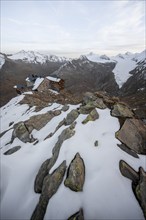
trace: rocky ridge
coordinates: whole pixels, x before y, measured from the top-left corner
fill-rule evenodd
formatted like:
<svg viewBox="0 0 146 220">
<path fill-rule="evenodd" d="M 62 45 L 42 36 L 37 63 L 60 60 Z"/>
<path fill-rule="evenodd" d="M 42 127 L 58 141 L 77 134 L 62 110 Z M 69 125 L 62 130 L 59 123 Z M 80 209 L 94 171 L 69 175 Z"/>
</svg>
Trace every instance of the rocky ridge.
<svg viewBox="0 0 146 220">
<path fill-rule="evenodd" d="M 76 135 L 77 130 L 76 126 L 78 126 L 80 117 L 82 126 L 86 126 L 99 121 L 101 112 L 102 111 L 110 110 L 110 117 L 113 117 L 119 120 L 120 127 L 119 131 L 115 132 L 115 137 L 122 143 L 123 147 L 120 147 L 128 156 L 139 159 L 139 155 L 146 155 L 145 142 L 146 144 L 146 126 L 143 120 L 137 118 L 133 110 L 126 104 L 115 97 L 111 97 L 107 93 L 101 92 L 94 92 L 96 93 L 86 92 L 80 104 L 76 106 L 71 111 L 69 105 L 61 105 L 69 102 L 56 96 L 56 101 L 60 102 L 56 109 L 51 103 L 50 106 L 51 110 L 41 114 L 47 106 L 47 102 L 43 105 L 37 102 L 37 112 L 20 122 L 9 125 L 12 132 L 8 131 L 4 132 L 1 138 L 5 138 L 8 132 L 11 134 L 11 139 L 9 143 L 6 143 L 10 150 L 4 150 L 4 157 L 10 157 L 11 154 L 14 155 L 20 152 L 22 147 L 21 146 L 11 147 L 11 145 L 16 143 L 17 138 L 22 145 L 31 144 L 31 146 L 37 147 L 43 143 L 54 139 L 54 144 L 51 151 L 50 156 L 45 159 L 38 170 L 34 182 L 34 192 L 40 194 L 39 200 L 31 215 L 31 219 L 36 220 L 43 220 L 49 206 L 53 198 L 60 188 L 62 184 L 69 190 L 77 192 L 84 192 L 84 184 L 86 186 L 88 168 L 83 156 L 81 155 L 79 151 L 75 151 L 75 156 L 71 159 L 69 163 L 66 160 L 59 162 L 61 151 L 65 143 Z M 146 174 L 144 170 L 145 168 L 140 167 L 138 172 L 133 169 L 128 163 L 120 159 L 119 164 L 120 171 L 123 176 L 129 178 L 132 182 L 132 186 L 133 192 L 143 211 L 145 218 L 146 216 L 146 194 L 145 196 L 146 183 L 145 178 Z M 35 131 L 39 132 L 53 121 L 57 120 L 59 117 L 59 120 L 56 124 L 55 129 L 48 134 L 44 131 L 43 140 L 35 137 Z M 84 219 L 84 213 L 86 213 L 83 207 L 79 206 L 78 211 L 71 214 L 67 219 Z M 30 110 L 34 105 L 30 102 L 30 95 L 25 95 L 24 99 L 19 102 L 22 106 L 27 104 Z M 100 149 L 100 141 L 94 140 L 93 145 L 97 146 L 96 150 Z M 3 148 L 5 149 L 6 144 Z M 117 150 L 119 149 L 117 145 Z"/>
</svg>

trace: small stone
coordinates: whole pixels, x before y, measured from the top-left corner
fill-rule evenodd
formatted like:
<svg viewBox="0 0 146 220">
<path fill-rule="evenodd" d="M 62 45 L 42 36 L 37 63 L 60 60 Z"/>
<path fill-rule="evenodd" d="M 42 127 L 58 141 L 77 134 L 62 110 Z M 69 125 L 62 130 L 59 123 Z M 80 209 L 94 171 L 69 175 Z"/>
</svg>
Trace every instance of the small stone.
<svg viewBox="0 0 146 220">
<path fill-rule="evenodd" d="M 98 140 L 96 140 L 94 144 L 95 147 L 99 146 L 98 145 Z"/>
<path fill-rule="evenodd" d="M 99 118 L 99 115 L 97 111 L 95 110 L 97 109 L 93 109 L 90 113 L 86 118 L 86 119 L 82 121 L 82 124 L 85 124 L 89 122 L 90 121 L 94 121 Z"/>
<path fill-rule="evenodd" d="M 68 105 L 64 105 L 61 110 L 65 112 L 66 111 L 70 108 L 69 107 Z"/>
<path fill-rule="evenodd" d="M 120 103 L 116 103 L 118 104 L 115 104 L 111 112 L 111 115 L 117 117 L 121 117 L 132 118 L 134 114 L 133 113 L 128 107 L 128 106 L 125 105 Z"/>
<path fill-rule="evenodd" d="M 5 152 L 4 155 L 10 155 L 18 151 L 21 147 L 22 146 L 16 146 L 12 148 Z"/>
</svg>

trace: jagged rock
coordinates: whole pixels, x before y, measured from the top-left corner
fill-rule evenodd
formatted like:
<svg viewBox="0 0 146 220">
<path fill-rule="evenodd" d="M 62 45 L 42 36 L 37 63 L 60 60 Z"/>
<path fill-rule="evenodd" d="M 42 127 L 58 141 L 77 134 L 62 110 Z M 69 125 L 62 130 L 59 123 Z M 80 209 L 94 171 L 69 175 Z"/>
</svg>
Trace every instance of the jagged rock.
<svg viewBox="0 0 146 220">
<path fill-rule="evenodd" d="M 44 161 L 39 170 L 35 180 L 34 187 L 34 191 L 37 193 L 41 193 L 42 191 L 43 182 L 45 177 L 48 173 L 48 166 L 50 162 L 50 159 L 46 159 L 48 160 Z"/>
<path fill-rule="evenodd" d="M 21 141 L 25 143 L 28 142 L 32 142 L 33 140 L 30 136 L 29 132 L 24 122 L 20 122 L 14 125 L 14 130 L 13 130 L 11 142 L 13 142 L 13 141 L 16 137 L 20 139 Z"/>
<path fill-rule="evenodd" d="M 121 117 L 132 118 L 134 114 L 133 113 L 128 107 L 128 106 L 125 105 L 120 103 L 118 103 L 114 105 L 112 110 L 111 113 L 112 116 Z"/>
<path fill-rule="evenodd" d="M 117 144 L 118 147 L 130 155 L 136 158 L 140 158 L 139 157 L 135 152 L 130 149 L 124 144 Z"/>
<path fill-rule="evenodd" d="M 95 147 L 99 146 L 98 145 L 98 140 L 96 140 L 94 144 Z"/>
<path fill-rule="evenodd" d="M 84 220 L 84 216 L 83 211 L 81 208 L 80 211 L 74 214 L 67 219 L 69 220 Z"/>
<path fill-rule="evenodd" d="M 39 202 L 36 207 L 32 215 L 31 220 L 43 220 L 45 215 L 48 203 L 51 197 L 55 194 L 63 180 L 64 175 L 66 170 L 66 161 L 63 161 L 59 167 L 51 174 L 48 174 L 45 178 L 43 182 L 42 193 L 40 197 Z"/>
<path fill-rule="evenodd" d="M 5 155 L 10 155 L 14 153 L 20 149 L 22 147 L 20 146 L 16 146 L 8 150 L 3 154 Z"/>
<path fill-rule="evenodd" d="M 69 112 L 65 120 L 65 125 L 69 125 L 73 123 L 77 118 L 79 114 L 77 110 L 71 110 L 73 111 Z"/>
<path fill-rule="evenodd" d="M 135 190 L 136 196 L 142 208 L 145 218 L 146 218 L 146 172 L 144 172 L 143 168 L 140 168 L 140 179 L 138 185 L 137 185 Z"/>
<path fill-rule="evenodd" d="M 91 101 L 95 101 L 97 98 L 94 94 L 90 92 L 86 92 L 84 95 L 83 100 L 84 103 L 86 104 L 90 102 Z"/>
<path fill-rule="evenodd" d="M 137 183 L 139 179 L 139 176 L 137 172 L 130 166 L 124 161 L 122 160 L 120 160 L 119 165 L 120 170 L 123 176 L 124 176 L 130 179 L 135 183 Z"/>
<path fill-rule="evenodd" d="M 33 129 L 39 130 L 45 126 L 55 115 L 57 113 L 58 113 L 59 113 L 57 109 L 56 111 L 50 111 L 44 114 L 35 115 L 31 117 L 31 118 L 26 121 L 25 122 L 25 123 L 27 127 L 31 127 L 33 131 Z M 56 112 L 55 114 L 54 112 L 55 112 Z"/>
<path fill-rule="evenodd" d="M 68 105 L 64 105 L 61 110 L 65 112 L 66 111 L 70 108 L 69 107 Z"/>
<path fill-rule="evenodd" d="M 85 124 L 90 121 L 94 121 L 99 118 L 99 115 L 97 111 L 95 110 L 97 109 L 93 109 L 90 113 L 86 118 L 85 121 L 84 119 L 82 123 Z"/>
<path fill-rule="evenodd" d="M 85 179 L 85 168 L 83 159 L 81 158 L 79 153 L 77 153 L 75 157 L 72 161 L 68 169 L 67 173 L 67 177 L 64 183 L 66 187 L 68 187 L 72 190 L 77 192 L 78 191 L 82 191 L 83 189 L 83 187 Z"/>
<path fill-rule="evenodd" d="M 146 126 L 141 120 L 135 119 L 126 119 L 123 126 L 122 127 L 117 133 L 116 131 L 116 138 L 117 138 L 123 143 L 127 146 L 134 151 L 139 154 L 146 154 Z"/>
</svg>

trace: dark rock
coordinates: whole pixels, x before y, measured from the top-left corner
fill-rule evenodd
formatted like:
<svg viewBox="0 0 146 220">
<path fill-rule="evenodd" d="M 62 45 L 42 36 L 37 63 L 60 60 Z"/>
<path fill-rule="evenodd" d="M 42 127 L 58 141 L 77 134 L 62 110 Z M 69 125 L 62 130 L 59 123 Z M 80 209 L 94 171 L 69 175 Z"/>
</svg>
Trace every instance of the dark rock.
<svg viewBox="0 0 146 220">
<path fill-rule="evenodd" d="M 48 160 L 44 161 L 39 170 L 35 180 L 34 187 L 34 191 L 37 193 L 41 193 L 42 191 L 43 182 L 45 177 L 48 173 L 48 166 L 50 162 L 50 159 L 46 159 Z"/>
<path fill-rule="evenodd" d="M 124 144 L 117 144 L 118 147 L 130 155 L 136 158 L 140 158 L 139 157 L 135 152 L 130 149 Z"/>
<path fill-rule="evenodd" d="M 123 143 L 127 146 L 134 151 L 139 154 L 146 154 L 146 126 L 141 120 L 135 119 L 126 119 L 125 123 L 124 124 L 121 129 L 117 132 L 116 133 L 116 138 L 117 138 Z"/>
<path fill-rule="evenodd" d="M 120 160 L 119 165 L 120 170 L 122 174 L 122 175 L 128 178 L 134 182 L 135 183 L 137 183 L 139 180 L 139 176 L 137 172 L 130 166 L 124 161 L 122 160 Z"/>
<path fill-rule="evenodd" d="M 70 108 L 69 107 L 68 105 L 64 105 L 61 110 L 65 112 L 66 111 Z"/>
<path fill-rule="evenodd" d="M 73 110 L 69 113 L 68 113 L 67 117 L 65 119 L 65 125 L 69 125 L 73 123 L 77 118 L 79 115 L 78 111 L 77 110 Z"/>
<path fill-rule="evenodd" d="M 41 196 L 40 197 L 39 202 L 36 207 L 32 215 L 31 220 L 43 220 L 45 215 L 48 203 L 51 198 L 57 191 L 59 187 L 63 180 L 64 175 L 66 170 L 66 161 L 63 161 L 61 165 L 51 174 L 48 174 L 45 178 L 43 183 L 42 192 Z"/>
<path fill-rule="evenodd" d="M 99 118 L 99 115 L 97 111 L 95 110 L 97 109 L 93 109 L 90 113 L 86 118 L 85 121 L 84 119 L 82 123 L 85 124 L 89 122 L 90 121 L 94 121 Z"/>
<path fill-rule="evenodd" d="M 98 145 L 98 140 L 96 140 L 94 144 L 95 147 L 99 146 Z"/>
<path fill-rule="evenodd" d="M 67 176 L 67 177 L 64 183 L 66 187 L 68 187 L 72 190 L 78 192 L 78 191 L 82 191 L 83 189 L 83 187 L 85 179 L 85 168 L 83 159 L 80 156 L 78 152 L 75 157 L 72 161 L 68 169 Z"/>
<path fill-rule="evenodd" d="M 118 103 L 114 105 L 112 111 L 111 110 L 111 115 L 117 117 L 121 117 L 132 118 L 134 114 L 133 113 L 128 107 L 128 106 L 125 105 L 121 103 Z"/>
<path fill-rule="evenodd" d="M 83 211 L 81 208 L 80 211 L 74 214 L 67 219 L 69 220 L 84 220 L 84 216 Z"/>
<path fill-rule="evenodd" d="M 57 116 L 61 114 L 61 110 L 57 110 L 53 111 L 54 116 Z"/>
<path fill-rule="evenodd" d="M 20 139 L 21 141 L 25 143 L 27 142 L 31 142 L 31 138 L 28 130 L 24 122 L 20 122 L 14 125 L 14 129 L 12 134 L 12 138 L 11 142 L 13 142 L 13 141 L 16 137 Z"/>
<path fill-rule="evenodd" d="M 138 185 L 137 185 L 135 190 L 136 196 L 140 204 L 144 214 L 144 215 L 146 219 L 146 172 L 144 172 L 143 168 L 140 168 L 140 179 Z"/>
<path fill-rule="evenodd" d="M 9 125 L 9 127 L 14 124 L 14 122 L 10 122 Z"/>
<path fill-rule="evenodd" d="M 22 147 L 20 146 L 16 146 L 12 148 L 5 152 L 4 155 L 10 155 L 14 153 L 20 149 Z"/>
</svg>

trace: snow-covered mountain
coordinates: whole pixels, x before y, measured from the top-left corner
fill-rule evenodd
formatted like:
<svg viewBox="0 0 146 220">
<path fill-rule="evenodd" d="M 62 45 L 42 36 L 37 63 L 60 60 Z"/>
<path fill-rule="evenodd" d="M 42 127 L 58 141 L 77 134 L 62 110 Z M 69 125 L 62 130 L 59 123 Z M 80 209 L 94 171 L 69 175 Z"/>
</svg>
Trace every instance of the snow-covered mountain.
<svg viewBox="0 0 146 220">
<path fill-rule="evenodd" d="M 132 191 L 131 180 L 133 184 L 138 184 L 137 180 L 139 167 L 145 168 L 145 156 L 140 154 L 136 156 L 134 152 L 130 155 L 117 146 L 121 142 L 116 138 L 115 134 L 120 128 L 118 118 L 111 116 L 110 109 L 106 107 L 102 100 L 96 97 L 96 103 L 94 96 L 86 96 L 85 101 L 88 107 L 81 104 L 64 106 L 59 103 L 49 103 L 48 106 L 36 113 L 35 106 L 29 107 L 28 103 L 22 105 L 18 103 L 27 95 L 23 94 L 14 98 L 7 104 L 1 108 L 1 133 L 1 182 L 0 186 L 1 194 L 1 217 L 8 220 L 15 219 L 42 219 L 46 220 L 67 219 L 82 208 L 84 219 L 121 219 L 125 220 L 130 219 L 144 219 L 142 210 Z M 88 102 L 94 102 L 101 107 L 93 108 L 92 114 Z M 135 119 L 124 119 L 128 121 L 131 120 L 138 123 Z M 126 111 L 129 115 L 130 110 L 123 110 L 125 115 Z M 120 174 L 125 171 L 124 175 L 129 178 L 126 178 Z M 143 193 L 139 187 L 138 194 Z M 140 179 L 140 184 L 144 184 L 142 179 Z M 44 187 L 38 190 L 38 186 Z M 63 170 L 60 170 L 60 165 Z M 132 138 L 139 138 L 134 136 Z M 128 169 L 126 163 L 128 163 Z"/>
<path fill-rule="evenodd" d="M 5 62 L 5 56 L 4 55 L 0 53 L 0 69 L 1 69 Z"/>
<path fill-rule="evenodd" d="M 68 59 L 64 57 L 60 57 L 53 55 L 45 55 L 38 52 L 30 51 L 25 51 L 23 50 L 15 54 L 7 56 L 9 59 L 16 60 L 21 60 L 27 63 L 33 63 L 37 64 L 38 63 L 43 64 L 47 62 L 65 62 L 69 60 L 70 59 Z"/>
</svg>

